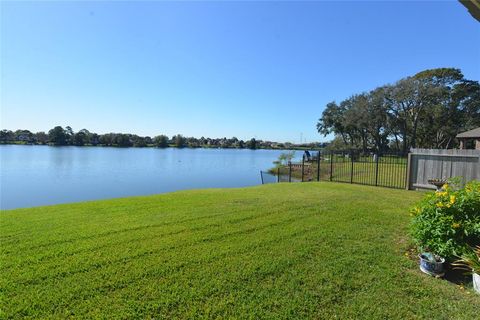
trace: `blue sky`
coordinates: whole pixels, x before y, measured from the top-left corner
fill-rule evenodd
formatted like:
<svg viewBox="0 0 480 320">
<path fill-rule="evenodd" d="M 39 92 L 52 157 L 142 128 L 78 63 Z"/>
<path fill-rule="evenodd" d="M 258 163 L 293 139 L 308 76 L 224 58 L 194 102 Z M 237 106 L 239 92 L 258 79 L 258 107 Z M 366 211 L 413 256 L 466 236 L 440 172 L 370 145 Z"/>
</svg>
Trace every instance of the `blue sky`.
<svg viewBox="0 0 480 320">
<path fill-rule="evenodd" d="M 299 142 L 301 134 L 308 141 L 326 141 L 316 132 L 315 125 L 326 103 L 394 81 L 427 68 L 446 67 L 460 68 L 468 79 L 480 80 L 480 23 L 473 19 L 459 2 L 297 2 L 1 2 L 1 127 L 9 129 L 25 128 L 34 131 L 46 131 L 56 125 L 71 125 L 75 131 L 85 128 L 95 132 L 128 132 L 143 135 L 174 134 L 181 133 L 187 136 L 232 137 Z"/>
</svg>

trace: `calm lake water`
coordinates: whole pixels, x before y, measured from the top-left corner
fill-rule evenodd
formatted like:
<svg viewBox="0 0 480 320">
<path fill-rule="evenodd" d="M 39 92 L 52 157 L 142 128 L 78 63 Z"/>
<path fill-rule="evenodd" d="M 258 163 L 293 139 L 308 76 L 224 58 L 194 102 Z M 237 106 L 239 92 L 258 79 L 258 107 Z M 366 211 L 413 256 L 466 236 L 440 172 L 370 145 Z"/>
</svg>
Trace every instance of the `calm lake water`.
<svg viewBox="0 0 480 320">
<path fill-rule="evenodd" d="M 230 187 L 241 187 L 261 184 L 260 171 L 270 168 L 280 153 L 286 151 L 274 150 L 208 149 L 180 149 L 85 147 L 65 147 L 0 145 L 1 160 L 0 177 L 0 209 L 8 209 L 119 197 L 154 194 L 186 189 Z M 296 155 L 301 156 L 301 152 L 297 150 Z"/>
</svg>

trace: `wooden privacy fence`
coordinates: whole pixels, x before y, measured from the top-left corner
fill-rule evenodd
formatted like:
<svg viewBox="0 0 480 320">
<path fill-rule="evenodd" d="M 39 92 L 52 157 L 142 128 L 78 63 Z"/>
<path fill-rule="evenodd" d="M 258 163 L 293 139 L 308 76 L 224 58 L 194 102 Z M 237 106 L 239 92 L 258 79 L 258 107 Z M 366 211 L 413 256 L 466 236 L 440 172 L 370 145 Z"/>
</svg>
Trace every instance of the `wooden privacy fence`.
<svg viewBox="0 0 480 320">
<path fill-rule="evenodd" d="M 480 180 L 480 150 L 430 149 L 412 149 L 408 156 L 407 183 L 407 189 L 415 189 L 419 188 L 430 189 L 435 189 L 434 186 L 428 183 L 428 179 L 446 179 L 454 177 L 461 177 L 464 182 L 472 180 Z"/>
</svg>

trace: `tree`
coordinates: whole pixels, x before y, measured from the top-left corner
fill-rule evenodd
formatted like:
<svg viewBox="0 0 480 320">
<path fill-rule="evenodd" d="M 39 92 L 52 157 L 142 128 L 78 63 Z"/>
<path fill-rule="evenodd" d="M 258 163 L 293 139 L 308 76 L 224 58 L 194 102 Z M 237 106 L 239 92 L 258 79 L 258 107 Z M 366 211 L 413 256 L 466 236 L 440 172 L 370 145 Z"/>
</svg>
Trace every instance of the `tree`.
<svg viewBox="0 0 480 320">
<path fill-rule="evenodd" d="M 128 147 L 132 146 L 132 143 L 128 134 L 115 134 L 114 141 L 115 144 L 120 147 Z"/>
<path fill-rule="evenodd" d="M 100 142 L 100 136 L 98 134 L 94 133 L 92 133 L 89 138 L 89 143 L 94 146 L 98 145 Z"/>
<path fill-rule="evenodd" d="M 178 134 L 172 138 L 173 141 L 176 147 L 181 148 L 185 147 L 186 141 L 186 140 L 182 135 Z"/>
<path fill-rule="evenodd" d="M 132 138 L 133 142 L 133 146 L 136 147 L 146 147 L 147 145 L 147 144 L 144 137 L 142 137 L 134 135 Z"/>
<path fill-rule="evenodd" d="M 48 141 L 48 136 L 45 132 L 41 131 L 42 132 L 38 132 L 35 134 L 37 143 L 42 144 L 46 144 Z"/>
<path fill-rule="evenodd" d="M 414 76 L 421 81 L 432 87 L 428 99 L 428 112 L 422 120 L 422 125 L 418 127 L 419 136 L 418 134 L 419 143 L 423 146 L 438 148 L 450 148 L 454 146 L 455 140 L 455 136 L 460 132 L 475 128 L 480 125 L 480 84 L 476 81 L 466 80 L 460 70 L 451 68 L 429 69 Z"/>
<path fill-rule="evenodd" d="M 50 130 L 49 131 L 48 135 L 49 137 L 49 141 L 55 145 L 66 145 L 67 143 L 67 136 L 64 129 L 60 126 L 57 126 Z"/>
<path fill-rule="evenodd" d="M 100 135 L 99 139 L 99 143 L 105 146 L 112 146 L 114 143 L 115 134 L 111 133 L 107 133 L 109 134 L 104 134 Z"/>
<path fill-rule="evenodd" d="M 273 162 L 273 163 L 276 167 L 285 166 L 293 159 L 295 155 L 295 151 L 291 151 L 289 152 L 281 153 L 276 161 Z"/>
<path fill-rule="evenodd" d="M 87 143 L 88 143 L 90 139 L 89 140 L 90 133 L 87 129 L 83 129 L 73 135 L 73 144 L 77 146 L 83 146 Z"/>
<path fill-rule="evenodd" d="M 249 140 L 246 144 L 247 148 L 252 149 L 257 149 L 257 142 L 255 138 L 253 138 Z"/>
<path fill-rule="evenodd" d="M 321 117 L 317 123 L 317 129 L 319 133 L 325 136 L 331 133 L 335 133 L 341 136 L 345 143 L 347 144 L 347 137 L 344 120 L 345 106 L 341 107 L 333 101 L 327 104 L 323 112 Z"/>
<path fill-rule="evenodd" d="M 332 133 L 341 138 L 349 148 L 358 148 L 380 152 L 389 148 L 400 150 L 406 153 L 411 148 L 419 147 L 430 148 L 453 148 L 456 143 L 455 136 L 460 132 L 480 126 L 480 86 L 478 82 L 465 79 L 460 70 L 452 68 L 439 68 L 426 70 L 409 77 L 401 79 L 392 85 L 387 85 L 373 90 L 367 93 L 353 95 L 339 103 L 331 102 L 327 104 L 317 124 L 317 129 L 320 134 L 326 135 Z"/>
<path fill-rule="evenodd" d="M 5 143 L 9 142 L 13 142 L 15 139 L 14 133 L 10 130 L 7 130 L 3 129 L 5 130 L 0 131 L 0 142 Z"/>
<path fill-rule="evenodd" d="M 73 130 L 70 126 L 66 126 L 65 130 L 64 130 L 66 137 L 66 144 L 74 144 L 74 138 L 75 134 Z"/>
<path fill-rule="evenodd" d="M 392 134 L 389 126 L 388 107 L 388 103 L 385 97 L 385 89 L 383 86 L 372 91 L 365 95 L 360 106 L 360 113 L 359 122 L 365 129 L 367 135 L 372 141 L 371 145 L 377 152 L 381 152 L 388 148 L 389 141 L 388 137 Z"/>
<path fill-rule="evenodd" d="M 338 135 L 335 135 L 334 139 L 330 142 L 329 141 L 328 145 L 324 148 L 329 151 L 334 151 L 345 150 L 349 148 L 349 146 L 347 145 L 342 137 Z"/>
<path fill-rule="evenodd" d="M 164 135 L 161 135 L 154 137 L 153 142 L 155 146 L 161 148 L 165 148 L 169 146 L 168 141 L 168 137 Z"/>
<path fill-rule="evenodd" d="M 197 139 L 193 137 L 188 137 L 190 138 L 186 138 L 186 142 L 188 146 L 188 147 L 192 148 L 196 148 L 199 147 L 199 143 L 198 139 Z"/>
</svg>

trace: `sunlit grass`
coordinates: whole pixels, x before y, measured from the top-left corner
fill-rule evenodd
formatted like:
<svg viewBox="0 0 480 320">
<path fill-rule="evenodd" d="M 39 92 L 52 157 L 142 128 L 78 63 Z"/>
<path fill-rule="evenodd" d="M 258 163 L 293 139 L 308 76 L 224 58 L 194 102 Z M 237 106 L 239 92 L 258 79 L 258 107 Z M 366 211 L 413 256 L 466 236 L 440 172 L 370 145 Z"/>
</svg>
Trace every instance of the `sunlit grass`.
<svg viewBox="0 0 480 320">
<path fill-rule="evenodd" d="M 422 196 L 415 192 L 333 183 L 294 183 L 270 185 L 241 189 L 223 189 L 188 191 L 148 197 L 139 197 L 6 211 L 1 212 L 1 267 L 0 271 L 1 317 L 61 318 L 66 317 L 99 318 L 315 318 L 411 319 L 439 315 L 446 319 L 473 319 L 478 316 L 480 298 L 447 282 L 427 277 L 419 272 L 415 263 L 405 257 L 408 208 Z"/>
</svg>

